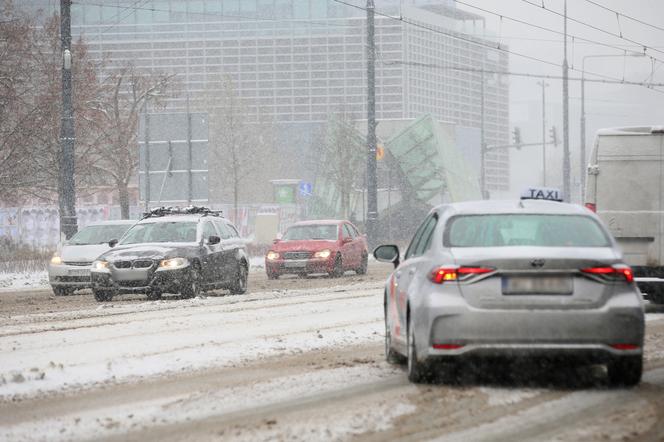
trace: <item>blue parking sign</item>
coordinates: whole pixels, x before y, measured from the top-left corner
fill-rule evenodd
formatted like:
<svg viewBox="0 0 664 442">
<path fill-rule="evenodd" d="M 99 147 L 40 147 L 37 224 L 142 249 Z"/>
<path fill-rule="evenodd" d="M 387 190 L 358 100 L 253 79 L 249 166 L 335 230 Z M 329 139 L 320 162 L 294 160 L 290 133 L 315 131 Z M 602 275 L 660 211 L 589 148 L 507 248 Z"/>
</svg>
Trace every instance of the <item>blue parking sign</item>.
<svg viewBox="0 0 664 442">
<path fill-rule="evenodd" d="M 300 182 L 298 188 L 300 195 L 304 197 L 310 196 L 312 195 L 312 191 L 313 187 L 312 184 L 313 183 L 301 181 L 303 182 Z"/>
</svg>

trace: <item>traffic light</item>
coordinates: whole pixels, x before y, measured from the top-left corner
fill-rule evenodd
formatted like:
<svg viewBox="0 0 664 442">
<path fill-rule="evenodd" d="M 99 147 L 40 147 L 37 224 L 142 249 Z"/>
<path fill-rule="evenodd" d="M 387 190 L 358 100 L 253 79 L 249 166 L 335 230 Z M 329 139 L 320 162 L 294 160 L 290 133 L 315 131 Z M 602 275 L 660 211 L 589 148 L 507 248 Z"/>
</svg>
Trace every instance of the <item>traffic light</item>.
<svg viewBox="0 0 664 442">
<path fill-rule="evenodd" d="M 559 142 L 557 132 L 557 130 L 555 126 L 552 126 L 550 129 L 550 136 L 552 144 L 557 147 L 557 146 Z"/>
<path fill-rule="evenodd" d="M 521 137 L 520 128 L 516 126 L 513 130 L 513 143 L 516 148 L 520 150 L 521 149 L 522 141 Z"/>
</svg>

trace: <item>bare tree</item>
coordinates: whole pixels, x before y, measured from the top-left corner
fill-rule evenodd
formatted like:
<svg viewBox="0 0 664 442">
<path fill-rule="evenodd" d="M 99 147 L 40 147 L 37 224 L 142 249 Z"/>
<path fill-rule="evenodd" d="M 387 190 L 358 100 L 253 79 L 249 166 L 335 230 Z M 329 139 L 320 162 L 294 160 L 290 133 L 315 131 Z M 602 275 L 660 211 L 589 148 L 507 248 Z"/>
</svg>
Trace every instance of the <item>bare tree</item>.
<svg viewBox="0 0 664 442">
<path fill-rule="evenodd" d="M 0 26 L 0 92 L 0 196 L 6 198 L 20 188 L 35 183 L 35 178 L 28 172 L 30 156 L 28 152 L 32 115 L 37 109 L 31 94 L 34 82 L 29 55 L 33 47 L 32 29 L 34 24 L 25 17 L 21 17 L 14 11 L 11 2 L 3 2 Z"/>
<path fill-rule="evenodd" d="M 60 134 L 62 97 L 61 84 L 61 68 L 62 58 L 59 35 L 59 16 L 48 17 L 40 27 L 36 22 L 16 12 L 10 2 L 4 1 L 1 8 L 5 19 L 0 24 L 0 55 L 3 61 L 0 65 L 0 195 L 6 199 L 8 194 L 15 198 L 25 195 L 48 201 L 55 201 L 57 197 L 60 151 Z M 91 181 L 90 167 L 92 142 L 89 120 L 91 108 L 86 103 L 98 93 L 95 66 L 88 56 L 86 45 L 79 40 L 72 48 L 74 89 L 74 109 L 76 117 L 76 179 L 78 187 L 86 187 Z"/>
<path fill-rule="evenodd" d="M 237 221 L 239 204 L 241 193 L 247 189 L 246 184 L 250 181 L 262 178 L 260 165 L 269 163 L 265 160 L 273 150 L 269 144 L 273 139 L 272 126 L 269 122 L 261 121 L 257 110 L 253 111 L 240 99 L 233 83 L 228 77 L 222 82 L 221 95 L 214 97 L 216 103 L 210 103 L 209 107 L 210 115 L 210 148 L 214 161 L 220 167 L 222 184 L 228 186 L 231 190 L 233 205 L 233 219 Z"/>
<path fill-rule="evenodd" d="M 95 168 L 111 181 L 118 193 L 122 218 L 126 220 L 129 216 L 129 185 L 136 175 L 138 164 L 137 131 L 140 114 L 149 99 L 156 108 L 162 105 L 162 99 L 173 82 L 174 76 L 161 73 L 150 73 L 137 70 L 133 65 L 128 64 L 115 71 L 104 79 L 101 93 L 94 103 L 95 116 L 93 120 L 98 128 L 99 135 L 97 144 Z"/>
<path fill-rule="evenodd" d="M 364 168 L 365 162 L 362 147 L 364 143 L 363 136 L 355 129 L 353 115 L 344 108 L 340 108 L 336 113 L 330 115 L 320 141 L 312 151 L 314 155 L 315 161 L 318 165 L 318 175 L 324 178 L 329 183 L 335 187 L 340 199 L 340 217 L 349 218 L 351 214 L 351 206 L 354 189 L 363 184 Z"/>
</svg>

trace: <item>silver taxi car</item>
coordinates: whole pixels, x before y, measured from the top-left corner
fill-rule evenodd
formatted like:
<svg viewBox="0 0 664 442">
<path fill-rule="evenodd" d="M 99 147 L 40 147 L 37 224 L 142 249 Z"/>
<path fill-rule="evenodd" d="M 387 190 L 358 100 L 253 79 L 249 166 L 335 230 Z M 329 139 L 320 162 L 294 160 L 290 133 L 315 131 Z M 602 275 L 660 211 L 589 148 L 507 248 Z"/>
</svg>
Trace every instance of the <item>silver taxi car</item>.
<svg viewBox="0 0 664 442">
<path fill-rule="evenodd" d="M 397 245 L 381 245 L 373 252 L 377 260 L 394 263 L 396 269 L 387 280 L 384 299 L 385 313 L 385 346 L 387 360 L 394 363 L 406 359 L 408 376 L 412 382 L 423 382 L 436 370 L 444 370 L 439 362 L 455 363 L 465 358 L 484 357 L 536 357 L 559 358 L 576 363 L 606 364 L 610 385 L 634 386 L 640 382 L 642 371 L 644 332 L 644 311 L 642 297 L 633 280 L 633 276 L 614 240 L 597 217 L 584 207 L 559 202 L 526 199 L 513 201 L 482 201 L 441 205 L 430 212 L 415 234 L 401 262 Z"/>
</svg>

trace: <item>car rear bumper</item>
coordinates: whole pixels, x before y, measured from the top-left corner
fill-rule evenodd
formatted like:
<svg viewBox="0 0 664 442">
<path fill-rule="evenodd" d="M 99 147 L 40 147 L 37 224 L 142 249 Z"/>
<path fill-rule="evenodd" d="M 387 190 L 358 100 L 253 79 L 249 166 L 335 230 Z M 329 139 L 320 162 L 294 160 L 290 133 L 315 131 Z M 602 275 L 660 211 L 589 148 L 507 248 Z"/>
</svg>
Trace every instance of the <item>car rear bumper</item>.
<svg viewBox="0 0 664 442">
<path fill-rule="evenodd" d="M 602 308 L 590 309 L 543 309 L 521 310 L 479 309 L 468 306 L 461 297 L 457 297 L 455 302 L 447 302 L 447 305 L 431 306 L 419 320 L 420 328 L 416 322 L 416 342 L 427 342 L 426 346 L 417 346 L 421 356 L 440 357 L 483 356 L 541 356 L 584 357 L 600 361 L 619 356 L 642 354 L 645 325 L 643 307 L 637 293 L 627 292 L 611 298 Z"/>
</svg>

